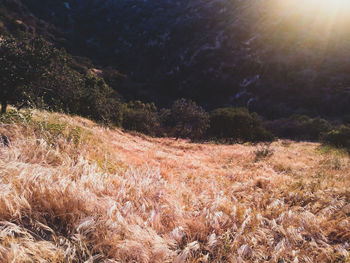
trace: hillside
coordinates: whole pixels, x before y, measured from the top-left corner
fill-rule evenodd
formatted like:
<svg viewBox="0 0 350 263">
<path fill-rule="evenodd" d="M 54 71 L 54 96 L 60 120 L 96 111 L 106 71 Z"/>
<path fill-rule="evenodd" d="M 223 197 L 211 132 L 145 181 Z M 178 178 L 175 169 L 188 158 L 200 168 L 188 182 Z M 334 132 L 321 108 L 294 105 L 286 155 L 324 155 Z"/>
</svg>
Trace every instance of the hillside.
<svg viewBox="0 0 350 263">
<path fill-rule="evenodd" d="M 24 112 L 20 114 L 13 112 L 1 117 L 0 134 L 7 136 L 11 147 L 0 145 L 0 262 L 264 262 L 348 262 L 350 258 L 350 159 L 347 154 L 315 143 L 284 141 L 274 142 L 269 148 L 251 145 L 234 145 L 196 144 L 170 138 L 159 139 L 102 127 L 86 119 L 54 113 L 34 111 L 32 115 Z"/>
<path fill-rule="evenodd" d="M 347 9 L 341 10 L 325 8 L 317 4 L 308 6 L 297 1 L 265 0 L 218 0 L 166 1 L 150 0 L 146 1 L 134 0 L 127 1 L 115 0 L 104 1 L 98 0 L 81 0 L 53 1 L 21 0 L 34 15 L 62 32 L 66 38 L 65 45 L 71 53 L 92 58 L 97 65 L 115 67 L 143 85 L 131 93 L 133 97 L 167 106 L 171 101 L 181 97 L 191 98 L 209 109 L 220 107 L 224 105 L 245 106 L 271 118 L 276 118 L 296 113 L 306 113 L 312 115 L 341 116 L 348 112 L 349 90 L 349 29 L 350 22 L 347 18 Z"/>
</svg>

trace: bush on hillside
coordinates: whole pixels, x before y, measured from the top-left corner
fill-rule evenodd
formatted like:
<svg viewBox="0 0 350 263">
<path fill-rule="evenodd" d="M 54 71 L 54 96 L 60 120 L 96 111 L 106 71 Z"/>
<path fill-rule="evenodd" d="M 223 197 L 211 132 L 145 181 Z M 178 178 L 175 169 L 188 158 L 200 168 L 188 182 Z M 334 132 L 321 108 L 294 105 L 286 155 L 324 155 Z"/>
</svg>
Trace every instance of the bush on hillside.
<svg viewBox="0 0 350 263">
<path fill-rule="evenodd" d="M 258 161 L 263 160 L 270 157 L 274 154 L 274 150 L 271 148 L 271 144 L 269 141 L 268 143 L 262 144 L 257 146 L 256 150 L 254 151 L 255 157 L 255 161 Z"/>
<path fill-rule="evenodd" d="M 8 104 L 19 105 L 24 105 L 28 96 L 37 94 L 39 90 L 43 90 L 42 85 L 35 85 L 42 79 L 49 75 L 51 67 L 58 55 L 57 50 L 52 47 L 53 46 L 41 39 L 34 39 L 19 41 L 9 38 L 0 41 L 0 100 L 2 108 L 1 112 L 5 114 Z"/>
<path fill-rule="evenodd" d="M 122 107 L 117 93 L 108 86 L 104 81 L 104 80 L 93 75 L 88 73 L 85 77 L 83 86 L 81 92 L 79 114 L 93 119 L 98 121 L 102 121 L 106 123 L 112 122 L 117 125 L 120 125 L 122 120 Z"/>
<path fill-rule="evenodd" d="M 5 113 L 9 103 L 19 108 L 26 106 L 31 106 L 81 115 L 97 121 L 101 121 L 107 123 L 112 122 L 120 126 L 122 118 L 121 104 L 119 100 L 120 96 L 104 82 L 104 80 L 88 72 L 82 73 L 72 68 L 74 60 L 63 50 L 56 49 L 53 45 L 42 39 L 37 38 L 26 40 L 6 39 L 0 41 L 0 101 L 2 105 L 2 112 Z"/>
<path fill-rule="evenodd" d="M 316 140 L 314 141 L 320 140 L 323 135 L 331 130 L 332 126 L 327 120 L 320 118 L 311 118 L 305 115 L 294 115 L 285 119 L 281 119 L 269 122 L 268 125 L 269 129 L 277 136 L 283 138 L 295 139 L 300 140 Z"/>
<path fill-rule="evenodd" d="M 170 111 L 168 111 L 168 116 L 165 111 L 163 113 L 162 120 L 168 124 L 171 128 L 171 134 L 177 138 L 189 138 L 193 140 L 201 138 L 205 133 L 209 126 L 209 115 L 203 108 L 199 106 L 194 102 L 190 100 L 183 99 L 179 99 L 174 102 Z"/>
<path fill-rule="evenodd" d="M 124 83 L 127 78 L 127 76 L 122 74 L 118 71 L 112 68 L 108 67 L 103 69 L 101 74 L 106 83 L 113 89 L 119 92 L 127 93 L 128 91 L 126 88 L 124 91 Z"/>
<path fill-rule="evenodd" d="M 29 110 L 23 111 L 19 111 L 15 109 L 10 109 L 12 110 L 9 110 L 5 113 L 0 114 L 0 123 L 10 124 L 15 123 L 21 123 L 26 124 L 31 122 L 32 120 L 32 112 Z"/>
<path fill-rule="evenodd" d="M 350 126 L 342 126 L 338 129 L 335 129 L 329 132 L 323 136 L 323 139 L 324 143 L 332 145 L 337 147 L 341 147 L 346 148 L 349 150 L 350 150 Z"/>
<path fill-rule="evenodd" d="M 258 115 L 254 113 L 250 114 L 248 110 L 244 108 L 232 108 L 229 107 L 225 108 L 220 108 L 215 110 L 211 112 L 210 119 L 210 128 L 208 132 L 209 136 L 219 139 L 223 139 L 231 141 L 250 141 L 254 142 L 261 141 L 270 141 L 274 139 L 274 137 L 269 131 L 264 128 L 263 124 Z"/>
<path fill-rule="evenodd" d="M 160 125 L 156 107 L 154 103 L 143 103 L 140 101 L 133 101 L 135 102 L 130 102 L 124 105 L 123 114 L 122 126 L 124 129 L 136 131 L 141 132 L 148 135 L 154 136 L 159 135 L 159 129 Z"/>
</svg>

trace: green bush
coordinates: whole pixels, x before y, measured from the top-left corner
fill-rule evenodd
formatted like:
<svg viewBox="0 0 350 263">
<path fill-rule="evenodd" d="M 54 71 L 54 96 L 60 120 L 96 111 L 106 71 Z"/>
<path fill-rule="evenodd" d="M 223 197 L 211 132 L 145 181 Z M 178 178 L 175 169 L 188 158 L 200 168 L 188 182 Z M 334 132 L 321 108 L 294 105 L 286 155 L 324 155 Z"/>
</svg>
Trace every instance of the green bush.
<svg viewBox="0 0 350 263">
<path fill-rule="evenodd" d="M 64 137 L 64 131 L 66 130 L 66 126 L 65 124 L 55 123 L 51 123 L 44 121 L 36 123 L 35 128 L 37 134 L 41 134 L 39 135 L 45 140 L 48 145 L 52 146 L 56 146 L 57 142 L 57 141 L 60 137 Z"/>
<path fill-rule="evenodd" d="M 255 156 L 255 161 L 259 161 L 267 158 L 272 156 L 274 154 L 274 150 L 272 149 L 271 148 L 269 143 L 265 144 L 263 144 L 258 146 L 254 152 Z"/>
<path fill-rule="evenodd" d="M 231 141 L 250 141 L 254 142 L 261 141 L 270 141 L 274 139 L 274 137 L 272 133 L 265 129 L 262 122 L 256 113 L 250 114 L 247 109 L 243 108 L 229 108 L 220 108 L 215 110 L 211 112 L 210 117 L 210 128 L 208 132 L 209 136 L 219 139 L 223 139 Z"/>
<path fill-rule="evenodd" d="M 80 144 L 82 136 L 82 131 L 83 131 L 81 127 L 72 127 L 66 123 L 56 123 L 45 121 L 35 121 L 31 124 L 33 124 L 34 132 L 38 137 L 43 139 L 48 145 L 54 147 L 63 146 L 59 144 L 60 139 L 63 139 L 65 142 L 72 143 L 77 147 Z"/>
<path fill-rule="evenodd" d="M 285 119 L 274 120 L 268 123 L 268 128 L 275 134 L 279 137 L 300 140 L 313 140 L 317 141 L 321 139 L 323 135 L 328 132 L 332 129 L 332 125 L 326 120 L 318 117 L 316 118 L 311 118 L 305 115 L 294 115 L 290 117 Z"/>
<path fill-rule="evenodd" d="M 105 123 L 109 123 L 112 122 L 117 125 L 120 125 L 122 120 L 122 106 L 119 100 L 119 95 L 106 84 L 103 79 L 97 77 L 91 74 L 86 74 L 83 85 L 81 89 L 80 95 L 78 103 L 79 107 L 76 112 L 80 115 L 85 116 L 97 121 L 101 121 Z"/>
<path fill-rule="evenodd" d="M 0 41 L 0 100 L 2 107 L 2 113 L 6 112 L 7 105 L 10 103 L 19 107 L 23 107 L 28 100 L 28 96 L 33 99 L 41 97 L 46 91 L 51 90 L 51 84 L 56 84 L 58 80 L 62 80 L 62 70 L 56 70 L 58 65 L 64 65 L 65 57 L 63 53 L 53 47 L 53 45 L 42 39 L 37 38 L 19 41 L 15 39 L 9 38 Z M 53 74 L 57 78 L 52 78 Z"/>
<path fill-rule="evenodd" d="M 323 142 L 337 147 L 348 148 L 346 149 L 350 150 L 350 127 L 348 126 L 342 126 L 338 129 L 336 129 L 329 132 L 323 136 Z"/>
<path fill-rule="evenodd" d="M 68 135 L 68 141 L 72 141 L 76 147 L 77 146 L 80 144 L 82 135 L 82 129 L 79 127 L 75 127 L 71 129 Z"/>
<path fill-rule="evenodd" d="M 7 123 L 5 124 L 18 123 L 27 124 L 32 121 L 32 114 L 30 110 L 23 111 L 21 112 L 17 110 L 10 110 L 5 113 L 1 114 L 0 115 L 0 123 Z"/>
<path fill-rule="evenodd" d="M 121 125 L 121 106 L 119 94 L 107 85 L 104 80 L 89 72 L 80 72 L 74 69 L 75 60 L 67 53 L 63 50 L 59 50 L 51 44 L 43 39 L 37 38 L 25 40 L 10 39 L 5 39 L 0 41 L 0 96 L 1 112 L 5 114 L 8 104 L 12 104 L 19 109 L 25 106 L 31 106 L 81 115 L 99 121 L 106 123 L 112 122 L 118 125 Z"/>
<path fill-rule="evenodd" d="M 149 135 L 154 136 L 159 135 L 159 129 L 160 125 L 156 106 L 152 103 L 143 103 L 139 101 L 134 101 L 124 105 L 122 125 L 123 129 L 130 130 L 140 132 Z"/>
<path fill-rule="evenodd" d="M 209 115 L 203 108 L 199 106 L 194 102 L 190 100 L 183 99 L 179 99 L 174 102 L 170 111 L 167 116 L 166 111 L 163 111 L 164 116 L 161 118 L 166 121 L 171 128 L 171 134 L 177 138 L 189 138 L 193 140 L 201 139 L 201 138 L 205 133 L 209 126 Z"/>
</svg>

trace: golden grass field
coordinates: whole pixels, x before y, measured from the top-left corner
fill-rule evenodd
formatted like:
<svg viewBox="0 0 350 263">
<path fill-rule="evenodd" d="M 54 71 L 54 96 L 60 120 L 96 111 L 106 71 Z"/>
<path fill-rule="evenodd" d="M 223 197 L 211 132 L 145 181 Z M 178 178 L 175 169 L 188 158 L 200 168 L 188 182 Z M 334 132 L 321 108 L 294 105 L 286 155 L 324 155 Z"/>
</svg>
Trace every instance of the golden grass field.
<svg viewBox="0 0 350 263">
<path fill-rule="evenodd" d="M 154 138 L 102 127 L 86 119 L 54 113 L 34 111 L 32 120 L 3 121 L 0 125 L 0 133 L 11 139 L 10 147 L 0 146 L 0 262 L 198 262 L 350 262 L 350 156 L 343 152 L 323 147 L 316 143 L 283 141 L 274 142 L 270 147 L 271 156 L 257 158 L 257 150 L 260 146 L 240 145 L 194 144 L 184 140 Z"/>
</svg>

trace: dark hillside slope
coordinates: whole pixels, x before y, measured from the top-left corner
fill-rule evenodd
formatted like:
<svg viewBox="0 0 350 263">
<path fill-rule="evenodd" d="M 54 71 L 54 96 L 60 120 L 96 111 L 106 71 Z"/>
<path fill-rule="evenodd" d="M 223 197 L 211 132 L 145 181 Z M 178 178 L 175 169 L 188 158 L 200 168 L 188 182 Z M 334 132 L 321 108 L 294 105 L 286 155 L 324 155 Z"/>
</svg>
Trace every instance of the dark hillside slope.
<svg viewBox="0 0 350 263">
<path fill-rule="evenodd" d="M 281 0 L 259 1 L 255 0 L 239 1 L 219 0 L 165 1 L 79 0 L 55 1 L 42 0 L 21 0 L 42 21 L 54 24 L 68 39 L 64 45 L 74 54 L 89 57 L 102 66 L 112 66 L 126 73 L 134 80 L 143 84 L 136 87 L 137 91 L 132 93 L 135 98 L 149 99 L 164 105 L 179 97 L 191 97 L 208 108 L 212 108 L 225 105 L 244 106 L 273 118 L 298 113 L 313 115 L 341 116 L 349 112 L 350 90 L 350 53 L 348 21 L 341 21 L 342 14 L 338 15 L 333 27 L 329 27 L 323 10 L 311 17 L 300 11 L 297 6 L 280 6 Z"/>
</svg>

